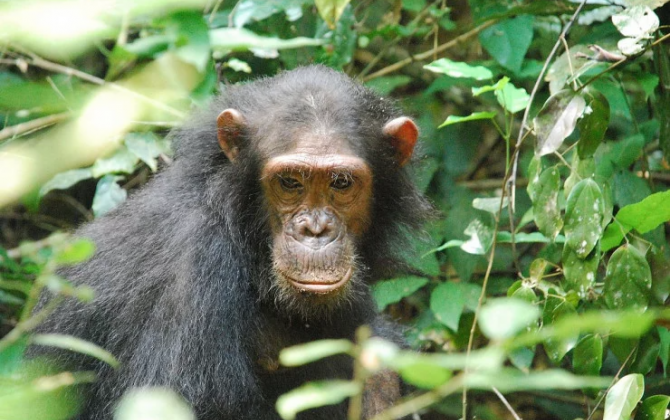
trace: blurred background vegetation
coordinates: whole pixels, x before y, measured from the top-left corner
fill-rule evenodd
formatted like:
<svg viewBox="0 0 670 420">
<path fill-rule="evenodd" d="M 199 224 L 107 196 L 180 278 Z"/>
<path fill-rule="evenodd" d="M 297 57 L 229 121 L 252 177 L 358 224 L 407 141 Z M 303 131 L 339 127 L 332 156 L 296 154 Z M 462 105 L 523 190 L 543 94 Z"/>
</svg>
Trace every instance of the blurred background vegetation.
<svg viewBox="0 0 670 420">
<path fill-rule="evenodd" d="M 535 419 L 668 419 L 670 339 L 670 247 L 670 58 L 666 38 L 670 25 L 669 0 L 236 0 L 56 0 L 50 1 L 0 0 L 0 420 L 53 420 L 74 417 L 78 402 L 69 389 L 96 380 L 91 372 L 58 372 L 45 361 L 22 358 L 28 343 L 65 347 L 116 364 L 112 354 L 74 337 L 30 334 L 54 307 L 31 313 L 42 288 L 89 301 L 96 291 L 74 287 L 56 273 L 58 267 L 87 259 L 95 245 L 68 236 L 74 228 L 115 208 L 172 158 L 167 132 L 182 123 L 192 109 L 206 104 L 222 85 L 238 83 L 311 63 L 321 63 L 345 72 L 383 95 L 395 97 L 421 127 L 422 145 L 412 175 L 442 213 L 441 219 L 425 228 L 430 240 L 418 244 L 410 259 L 413 271 L 373 286 L 378 307 L 407 326 L 407 339 L 417 354 L 362 335 L 356 343 L 320 343 L 287 351 L 283 363 L 292 366 L 344 351 L 358 361 L 358 374 L 352 381 L 306 385 L 281 399 L 277 407 L 284 419 L 307 407 L 360 397 L 360 383 L 378 368 L 392 368 L 417 390 L 380 418 L 394 418 L 419 410 L 424 418 Z M 127 395 L 118 407 L 116 419 L 192 419 L 189 407 L 167 390 L 154 389 Z"/>
</svg>

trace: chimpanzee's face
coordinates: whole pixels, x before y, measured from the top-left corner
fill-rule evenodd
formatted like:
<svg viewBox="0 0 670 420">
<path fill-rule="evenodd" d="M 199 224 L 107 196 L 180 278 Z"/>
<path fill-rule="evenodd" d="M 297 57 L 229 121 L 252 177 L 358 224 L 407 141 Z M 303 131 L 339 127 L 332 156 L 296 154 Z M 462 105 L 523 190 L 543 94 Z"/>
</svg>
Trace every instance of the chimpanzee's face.
<svg viewBox="0 0 670 420">
<path fill-rule="evenodd" d="M 274 157 L 268 160 L 262 173 L 262 183 L 267 203 L 273 237 L 272 254 L 275 274 L 280 282 L 290 286 L 299 292 L 318 294 L 338 293 L 356 273 L 356 245 L 369 224 L 372 187 L 372 174 L 364 159 L 348 154 L 327 154 L 302 151 Z"/>
</svg>

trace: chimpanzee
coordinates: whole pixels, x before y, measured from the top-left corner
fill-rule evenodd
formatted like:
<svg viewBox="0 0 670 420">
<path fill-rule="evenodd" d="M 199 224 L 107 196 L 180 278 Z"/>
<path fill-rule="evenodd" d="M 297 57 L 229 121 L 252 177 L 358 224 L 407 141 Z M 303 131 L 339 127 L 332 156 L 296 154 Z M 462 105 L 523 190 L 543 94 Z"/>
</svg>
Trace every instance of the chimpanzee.
<svg viewBox="0 0 670 420">
<path fill-rule="evenodd" d="M 118 357 L 123 366 L 115 370 L 97 361 L 68 352 L 57 352 L 56 358 L 71 367 L 97 370 L 99 380 L 87 390 L 82 420 L 109 420 L 116 400 L 129 388 L 150 385 L 167 386 L 179 392 L 194 408 L 199 419 L 278 419 L 274 406 L 278 396 L 310 380 L 352 377 L 352 360 L 344 355 L 290 370 L 277 364 L 278 351 L 288 346 L 325 338 L 352 338 L 357 327 L 370 323 L 374 334 L 399 342 L 397 328 L 377 315 L 368 284 L 403 267 L 397 253 L 433 210 L 411 182 L 406 169 L 418 136 L 417 126 L 388 99 L 382 98 L 342 74 L 322 66 L 308 66 L 247 84 L 228 87 L 207 109 L 195 115 L 184 127 L 172 133 L 176 146 L 175 162 L 115 211 L 81 228 L 77 234 L 91 239 L 98 245 L 94 258 L 61 273 L 75 283 L 92 285 L 97 295 L 89 305 L 70 301 L 55 313 L 41 330 L 71 334 L 98 344 Z M 390 405 L 398 393 L 398 377 L 382 374 L 376 384 L 373 379 L 363 398 L 367 417 Z M 345 419 L 346 404 L 306 411 L 300 419 Z"/>
</svg>

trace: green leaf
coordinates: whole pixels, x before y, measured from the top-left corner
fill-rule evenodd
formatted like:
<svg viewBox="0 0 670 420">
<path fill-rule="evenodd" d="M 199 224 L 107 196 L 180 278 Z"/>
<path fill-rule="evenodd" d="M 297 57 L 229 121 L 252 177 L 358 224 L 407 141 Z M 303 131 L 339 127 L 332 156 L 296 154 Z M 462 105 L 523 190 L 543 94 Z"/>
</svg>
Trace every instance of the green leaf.
<svg viewBox="0 0 670 420">
<path fill-rule="evenodd" d="M 137 163 L 139 159 L 125 147 L 121 147 L 111 156 L 106 158 L 98 159 L 91 168 L 92 176 L 96 178 L 109 174 L 123 173 L 128 174 L 134 172 Z"/>
<path fill-rule="evenodd" d="M 564 246 L 562 257 L 563 270 L 566 283 L 566 289 L 575 291 L 582 299 L 586 298 L 588 294 L 593 288 L 595 284 L 598 267 L 600 260 L 601 254 L 596 248 L 584 258 L 582 258 L 568 246 Z"/>
<path fill-rule="evenodd" d="M 642 403 L 641 407 L 637 410 L 635 420 L 667 420 L 667 410 L 670 403 L 670 396 L 664 395 L 655 395 L 645 399 Z"/>
<path fill-rule="evenodd" d="M 628 226 L 621 224 L 616 221 L 607 226 L 601 240 L 601 251 L 604 253 L 616 247 L 620 244 L 624 237 L 632 228 Z"/>
<path fill-rule="evenodd" d="M 606 131 L 609 124 L 610 113 L 609 104 L 604 96 L 600 93 L 594 90 L 588 90 L 585 98 L 587 103 L 583 116 L 578 122 L 577 126 L 580 133 L 580 138 L 577 144 L 577 150 L 580 158 L 585 159 L 593 156 L 597 148 L 603 140 Z"/>
<path fill-rule="evenodd" d="M 568 197 L 575 185 L 580 181 L 587 178 L 594 178 L 596 167 L 595 160 L 592 158 L 580 159 L 578 154 L 574 152 L 573 156 L 571 172 L 564 184 L 564 193 L 565 197 Z"/>
<path fill-rule="evenodd" d="M 0 378 L 9 376 L 18 370 L 22 365 L 23 358 L 28 344 L 29 336 L 27 335 L 23 335 L 15 341 L 4 348 L 5 349 L 0 350 Z M 1 339 L 0 343 L 2 343 Z"/>
<path fill-rule="evenodd" d="M 32 344 L 54 347 L 76 352 L 90 356 L 102 361 L 115 368 L 119 366 L 118 360 L 109 352 L 93 343 L 72 336 L 60 334 L 38 334 L 31 337 Z"/>
<path fill-rule="evenodd" d="M 603 233 L 602 221 L 604 208 L 603 203 L 603 195 L 597 183 L 591 179 L 584 179 L 575 185 L 570 194 L 566 203 L 565 222 L 565 226 L 566 246 L 570 247 L 580 258 L 586 258 L 594 248 Z"/>
<path fill-rule="evenodd" d="M 479 326 L 482 331 L 488 338 L 496 340 L 509 338 L 526 328 L 539 318 L 540 312 L 537 307 L 523 300 L 512 298 L 499 298 L 491 300 L 485 305 L 481 309 L 479 320 Z"/>
<path fill-rule="evenodd" d="M 181 60 L 194 66 L 199 73 L 204 73 L 207 65 L 210 59 L 210 53 L 208 25 L 200 11 L 178 11 L 165 18 L 163 23 L 166 27 L 166 32 L 171 33 L 176 41 L 172 50 Z"/>
<path fill-rule="evenodd" d="M 157 169 L 157 162 L 156 158 L 163 154 L 171 154 L 169 143 L 150 132 L 148 133 L 130 133 L 126 135 L 125 141 L 125 145 L 130 152 L 145 163 L 155 172 Z"/>
<path fill-rule="evenodd" d="M 573 353 L 573 367 L 576 374 L 588 376 L 598 376 L 602 367 L 603 353 L 603 341 L 601 336 L 597 334 L 589 334 L 581 339 L 577 344 Z"/>
<path fill-rule="evenodd" d="M 459 321 L 465 305 L 465 298 L 460 287 L 455 283 L 447 282 L 441 284 L 432 291 L 430 301 L 430 308 L 436 319 L 454 331 L 458 331 Z"/>
<path fill-rule="evenodd" d="M 635 308 L 645 310 L 649 304 L 651 283 L 651 273 L 650 268 L 643 254 L 632 246 L 624 245 L 617 249 L 612 255 L 607 265 L 604 288 L 603 293 L 605 301 L 608 307 L 617 309 L 630 308 Z"/>
<path fill-rule="evenodd" d="M 350 353 L 353 349 L 353 344 L 349 340 L 341 339 L 324 339 L 294 346 L 283 349 L 280 353 L 279 358 L 280 363 L 285 366 L 299 366 L 334 355 L 344 353 Z"/>
<path fill-rule="evenodd" d="M 477 389 L 489 391 L 493 388 L 502 393 L 508 393 L 518 391 L 530 391 L 568 389 L 599 388 L 606 388 L 612 380 L 610 378 L 602 377 L 593 377 L 575 376 L 563 370 L 553 369 L 526 373 L 514 368 L 505 368 L 498 371 L 492 372 L 469 372 L 465 378 L 464 385 L 471 389 Z"/>
<path fill-rule="evenodd" d="M 67 244 L 67 246 L 58 250 L 55 256 L 55 260 L 58 265 L 72 265 L 80 263 L 87 260 L 92 257 L 95 251 L 95 245 L 92 241 L 85 239 L 79 239 L 74 242 Z"/>
<path fill-rule="evenodd" d="M 452 372 L 449 370 L 433 364 L 417 362 L 419 363 L 408 364 L 400 369 L 399 372 L 403 379 L 412 385 L 425 389 L 433 389 L 447 382 L 452 376 Z"/>
<path fill-rule="evenodd" d="M 374 90 L 381 95 L 386 96 L 393 92 L 396 88 L 404 86 L 410 83 L 412 80 L 411 76 L 399 75 L 393 76 L 381 77 L 364 82 L 366 86 Z"/>
<path fill-rule="evenodd" d="M 540 174 L 539 179 L 534 185 L 534 192 L 533 209 L 535 221 L 538 228 L 544 235 L 550 238 L 555 238 L 563 227 L 563 219 L 560 212 L 558 201 L 558 195 L 560 188 L 560 174 L 558 168 L 555 166 L 546 169 Z"/>
<path fill-rule="evenodd" d="M 92 209 L 96 217 L 103 215 L 115 208 L 119 205 L 124 202 L 128 193 L 115 182 L 122 178 L 111 175 L 105 175 L 97 184 L 95 195 L 93 200 Z"/>
<path fill-rule="evenodd" d="M 543 328 L 547 327 L 562 319 L 576 314 L 575 308 L 564 298 L 549 296 L 546 300 L 542 315 L 543 321 Z M 555 364 L 559 364 L 565 355 L 576 346 L 579 336 L 579 332 L 574 330 L 573 334 L 558 338 L 552 337 L 546 339 L 544 345 L 545 350 L 551 361 Z"/>
<path fill-rule="evenodd" d="M 495 215 L 498 213 L 499 209 L 504 208 L 508 205 L 509 199 L 508 197 L 501 198 L 497 197 L 491 198 L 475 198 L 472 203 L 472 206 L 477 209 L 485 211 Z M 500 205 L 502 200 L 502 206 Z"/>
<path fill-rule="evenodd" d="M 514 18 L 505 20 L 490 27 L 480 33 L 479 38 L 482 45 L 493 58 L 505 68 L 517 74 L 521 69 L 524 57 L 533 39 L 533 28 L 534 16 L 530 15 L 522 15 Z"/>
<path fill-rule="evenodd" d="M 380 311 L 389 305 L 400 301 L 401 299 L 411 295 L 428 283 L 428 279 L 422 277 L 410 276 L 406 277 L 376 282 L 372 287 L 372 294 L 377 306 Z"/>
<path fill-rule="evenodd" d="M 456 62 L 445 58 L 441 58 L 423 67 L 430 71 L 437 73 L 445 74 L 451 77 L 458 78 L 471 78 L 477 80 L 488 80 L 493 78 L 493 73 L 488 68 L 481 66 L 471 66 L 463 62 Z"/>
<path fill-rule="evenodd" d="M 133 389 L 122 397 L 115 410 L 114 420 L 129 420 L 150 419 L 173 420 L 196 420 L 195 414 L 184 399 L 174 391 L 166 388 L 155 388 L 147 387 L 145 388 Z"/>
<path fill-rule="evenodd" d="M 317 59 L 334 68 L 340 68 L 351 62 L 355 49 L 356 51 L 358 34 L 356 30 L 357 22 L 352 4 L 348 4 L 333 29 L 325 23 L 318 28 L 315 37 L 323 39 L 327 42 L 322 50 L 323 54 Z"/>
<path fill-rule="evenodd" d="M 320 15 L 325 22 L 333 29 L 343 12 L 345 7 L 349 4 L 351 0 L 315 0 L 315 4 L 318 10 Z"/>
<path fill-rule="evenodd" d="M 558 235 L 553 241 L 551 239 L 539 232 L 533 232 L 529 233 L 521 232 L 516 233 L 513 239 L 511 232 L 501 231 L 496 235 L 496 239 L 498 243 L 550 243 L 562 243 L 566 240 L 562 235 Z"/>
<path fill-rule="evenodd" d="M 511 80 L 505 76 L 492 85 L 486 85 L 478 87 L 472 87 L 472 95 L 475 97 L 487 92 L 496 91 L 503 89 L 507 83 Z"/>
<path fill-rule="evenodd" d="M 297 413 L 313 408 L 329 405 L 337 404 L 361 392 L 361 386 L 355 382 L 339 380 L 311 382 L 282 395 L 277 399 L 276 406 L 277 411 L 284 420 L 292 420 L 296 418 Z"/>
<path fill-rule="evenodd" d="M 533 120 L 534 130 L 537 138 L 536 153 L 537 156 L 542 156 L 553 153 L 560 147 L 565 139 L 573 132 L 578 120 L 582 115 L 586 107 L 586 102 L 582 96 L 568 89 L 557 92 L 547 100 L 538 114 Z"/>
<path fill-rule="evenodd" d="M 670 363 L 670 331 L 667 327 L 658 326 L 657 329 L 659 335 L 660 347 L 659 356 L 663 365 L 663 369 L 664 375 L 667 375 L 668 367 Z"/>
<path fill-rule="evenodd" d="M 543 172 L 542 159 L 541 157 L 534 155 L 529 164 L 528 171 L 528 175 L 529 183 L 528 181 L 527 191 L 530 199 L 534 202 L 536 201 L 537 197 L 536 193 L 539 186 L 540 180 L 540 174 Z"/>
<path fill-rule="evenodd" d="M 238 28 L 242 27 L 251 22 L 264 20 L 276 13 L 285 12 L 287 20 L 292 21 L 299 19 L 302 15 L 302 5 L 309 3 L 309 0 L 283 0 L 279 1 L 253 0 L 244 0 L 235 6 L 235 11 L 233 19 L 234 26 Z"/>
<path fill-rule="evenodd" d="M 642 234 L 650 231 L 662 223 L 670 221 L 670 190 L 653 194 L 638 203 L 629 205 L 620 209 L 616 216 L 617 221 L 632 227 Z"/>
<path fill-rule="evenodd" d="M 39 195 L 42 196 L 46 195 L 50 191 L 56 189 L 66 189 L 83 180 L 88 179 L 93 177 L 93 174 L 90 168 L 85 168 L 83 169 L 77 169 L 71 170 L 57 174 L 49 181 L 40 188 Z"/>
<path fill-rule="evenodd" d="M 529 103 L 530 97 L 524 88 L 516 88 L 512 83 L 508 83 L 500 90 L 496 90 L 495 95 L 500 105 L 507 111 L 513 114 L 525 109 Z"/>
<path fill-rule="evenodd" d="M 603 420 L 626 420 L 630 418 L 632 412 L 641 398 L 644 392 L 644 377 L 639 374 L 629 374 L 620 379 L 608 392 L 605 401 Z"/>
<path fill-rule="evenodd" d="M 493 119 L 498 114 L 495 112 L 475 112 L 469 115 L 461 117 L 452 115 L 448 116 L 446 120 L 437 128 L 439 128 L 458 123 L 478 120 Z"/>
<path fill-rule="evenodd" d="M 231 51 L 244 51 L 252 49 L 278 50 L 322 45 L 324 41 L 320 39 L 316 39 L 303 37 L 298 37 L 286 40 L 273 37 L 266 37 L 258 35 L 249 30 L 240 28 L 219 28 L 210 30 L 210 41 L 213 49 L 218 52 L 227 53 Z"/>
<path fill-rule="evenodd" d="M 467 241 L 460 246 L 462 250 L 470 254 L 478 255 L 482 255 L 486 254 L 492 245 L 493 237 L 493 228 L 477 217 L 468 226 L 465 230 L 464 233 L 470 237 Z"/>
</svg>

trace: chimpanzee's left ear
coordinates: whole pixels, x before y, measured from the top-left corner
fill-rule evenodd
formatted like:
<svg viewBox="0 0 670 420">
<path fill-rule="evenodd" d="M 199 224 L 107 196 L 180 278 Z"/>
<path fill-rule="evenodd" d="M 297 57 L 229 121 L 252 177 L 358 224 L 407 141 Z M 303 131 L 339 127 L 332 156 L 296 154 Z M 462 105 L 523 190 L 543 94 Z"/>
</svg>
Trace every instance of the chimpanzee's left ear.
<svg viewBox="0 0 670 420">
<path fill-rule="evenodd" d="M 401 167 L 405 165 L 411 158 L 418 136 L 418 129 L 415 123 L 408 117 L 398 117 L 388 122 L 383 128 L 383 133 L 391 137 L 391 144 L 395 149 L 398 162 Z"/>
<path fill-rule="evenodd" d="M 235 162 L 239 153 L 241 132 L 246 124 L 245 120 L 241 113 L 238 110 L 230 108 L 221 112 L 217 118 L 217 135 L 219 144 L 222 150 L 231 162 Z"/>
</svg>

